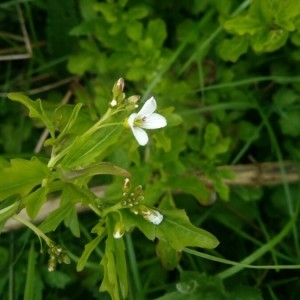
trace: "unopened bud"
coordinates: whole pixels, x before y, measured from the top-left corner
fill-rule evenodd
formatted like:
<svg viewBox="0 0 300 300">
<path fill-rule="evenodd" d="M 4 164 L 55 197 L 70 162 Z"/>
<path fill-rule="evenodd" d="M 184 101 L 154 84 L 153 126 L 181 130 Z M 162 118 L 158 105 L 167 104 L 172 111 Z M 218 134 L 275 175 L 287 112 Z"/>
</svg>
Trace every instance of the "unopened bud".
<svg viewBox="0 0 300 300">
<path fill-rule="evenodd" d="M 159 225 L 162 221 L 163 219 L 163 215 L 159 212 L 156 210 L 149 208 L 148 208 L 144 206 L 140 206 L 140 213 L 144 218 L 145 219 L 155 225 Z"/>
<path fill-rule="evenodd" d="M 123 91 L 125 85 L 124 80 L 123 78 L 119 78 L 115 84 L 114 85 L 112 91 L 114 99 L 117 98 L 122 95 Z"/>
<path fill-rule="evenodd" d="M 130 179 L 129 178 L 125 178 L 123 186 L 123 190 L 124 192 L 128 192 L 130 190 L 131 186 Z"/>
<path fill-rule="evenodd" d="M 135 95 L 128 97 L 127 101 L 129 102 L 127 103 L 134 104 L 135 104 L 139 101 L 140 97 L 139 95 Z"/>
<path fill-rule="evenodd" d="M 119 238 L 120 238 L 124 235 L 125 231 L 125 230 L 123 222 L 120 221 L 116 223 L 113 234 L 114 238 L 118 239 Z"/>
</svg>

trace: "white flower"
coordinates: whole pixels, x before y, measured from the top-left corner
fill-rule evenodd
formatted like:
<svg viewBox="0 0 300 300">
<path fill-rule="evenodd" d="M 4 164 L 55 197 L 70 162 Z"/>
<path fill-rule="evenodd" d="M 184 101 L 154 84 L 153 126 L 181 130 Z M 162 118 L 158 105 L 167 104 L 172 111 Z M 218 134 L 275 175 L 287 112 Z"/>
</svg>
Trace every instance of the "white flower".
<svg viewBox="0 0 300 300">
<path fill-rule="evenodd" d="M 139 112 L 131 114 L 128 119 L 128 123 L 138 143 L 142 146 L 146 145 L 148 141 L 148 135 L 144 129 L 155 129 L 165 127 L 167 124 L 165 117 L 161 115 L 153 112 L 156 110 L 157 106 L 155 99 L 152 97 L 147 100 Z"/>
</svg>

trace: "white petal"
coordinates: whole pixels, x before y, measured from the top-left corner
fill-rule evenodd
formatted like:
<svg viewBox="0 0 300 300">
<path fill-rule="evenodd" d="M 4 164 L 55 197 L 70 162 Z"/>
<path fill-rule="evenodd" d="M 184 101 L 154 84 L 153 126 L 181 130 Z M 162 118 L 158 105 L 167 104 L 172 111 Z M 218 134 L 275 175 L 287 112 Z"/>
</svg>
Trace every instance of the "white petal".
<svg viewBox="0 0 300 300">
<path fill-rule="evenodd" d="M 138 113 L 138 117 L 142 117 L 151 115 L 156 109 L 157 107 L 156 101 L 155 101 L 154 97 L 151 97 L 151 98 L 147 100 L 141 109 Z"/>
<path fill-rule="evenodd" d="M 145 215 L 144 218 L 155 225 L 159 225 L 162 221 L 163 219 L 163 215 L 157 211 L 155 210 L 149 215 Z"/>
<path fill-rule="evenodd" d="M 156 113 L 154 113 L 147 117 L 146 118 L 141 126 L 142 128 L 149 129 L 153 129 L 165 127 L 167 124 L 166 118 L 161 115 Z"/>
<path fill-rule="evenodd" d="M 127 121 L 129 126 L 130 126 L 130 127 L 132 130 L 134 126 L 134 122 L 136 118 L 137 114 L 138 113 L 134 113 L 129 116 Z"/>
<path fill-rule="evenodd" d="M 146 145 L 148 141 L 148 136 L 146 132 L 142 129 L 138 127 L 134 127 L 133 126 L 132 131 L 138 143 L 142 146 Z"/>
</svg>

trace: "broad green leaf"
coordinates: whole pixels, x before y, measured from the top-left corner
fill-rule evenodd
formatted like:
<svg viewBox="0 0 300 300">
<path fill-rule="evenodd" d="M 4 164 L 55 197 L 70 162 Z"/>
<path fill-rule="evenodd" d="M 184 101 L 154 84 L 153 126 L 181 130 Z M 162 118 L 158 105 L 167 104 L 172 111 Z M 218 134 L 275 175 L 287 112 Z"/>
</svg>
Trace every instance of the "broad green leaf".
<svg viewBox="0 0 300 300">
<path fill-rule="evenodd" d="M 49 287 L 57 289 L 55 288 L 63 289 L 67 287 L 67 285 L 71 283 L 74 279 L 72 275 L 72 274 L 63 272 L 58 270 L 55 270 L 51 272 L 44 272 L 43 274 L 43 278 L 46 282 Z"/>
<path fill-rule="evenodd" d="M 242 37 L 236 36 L 231 39 L 226 39 L 219 43 L 217 48 L 218 54 L 223 60 L 228 61 L 235 62 L 239 59 L 242 54 L 246 53 L 249 45 L 248 38 L 246 37 Z"/>
<path fill-rule="evenodd" d="M 19 195 L 23 196 L 29 193 L 33 188 L 42 183 L 43 179 L 44 179 L 50 176 L 50 172 L 47 166 L 40 161 L 36 158 L 32 158 L 31 160 L 19 159 L 11 159 L 11 165 L 2 169 L 0 173 L 0 201 L 10 196 L 19 194 Z"/>
<path fill-rule="evenodd" d="M 47 218 L 39 225 L 39 229 L 45 233 L 52 231 L 55 231 L 56 229 L 60 224 L 60 223 L 64 221 L 64 220 L 68 215 L 72 209 L 74 205 L 73 203 L 69 202 L 62 205 L 58 208 L 49 214 Z"/>
<path fill-rule="evenodd" d="M 111 163 L 107 162 L 100 162 L 80 169 L 76 169 L 65 173 L 62 172 L 62 177 L 66 180 L 73 180 L 77 178 L 94 176 L 95 175 L 100 175 L 105 174 L 118 176 L 131 177 L 130 173 L 126 170 L 122 168 L 118 167 Z"/>
<path fill-rule="evenodd" d="M 173 270 L 178 264 L 180 260 L 181 256 L 181 252 L 175 250 L 171 247 L 170 247 L 169 243 L 163 240 L 159 240 L 155 248 L 156 249 L 156 253 L 159 258 L 162 265 L 166 270 Z"/>
<path fill-rule="evenodd" d="M 88 259 L 91 254 L 105 236 L 105 230 L 102 226 L 103 229 L 102 234 L 97 236 L 97 237 L 87 244 L 86 243 L 85 248 L 81 256 L 78 261 L 76 268 L 76 269 L 78 272 L 83 270 Z"/>
<path fill-rule="evenodd" d="M 41 120 L 45 125 L 49 131 L 52 137 L 54 137 L 55 133 L 55 127 L 49 116 L 48 116 L 44 110 L 42 103 L 43 102 L 39 99 L 35 101 L 31 100 L 30 98 L 22 94 L 18 93 L 9 93 L 8 96 L 9 99 L 21 103 L 29 109 L 29 116 L 32 118 L 36 118 Z"/>
<path fill-rule="evenodd" d="M 28 195 L 23 199 L 23 202 L 26 208 L 26 211 L 28 215 L 31 219 L 34 219 L 36 217 L 40 210 L 43 204 L 46 202 L 47 198 L 47 188 L 45 187 L 41 187 L 36 190 Z"/>
<path fill-rule="evenodd" d="M 212 249 L 218 246 L 219 243 L 216 237 L 207 231 L 192 225 L 184 210 L 171 210 L 169 211 L 161 211 L 164 217 L 163 221 L 158 225 L 156 227 L 157 237 L 168 242 L 175 250 L 179 251 L 186 247 L 198 247 Z"/>
<path fill-rule="evenodd" d="M 27 265 L 26 280 L 24 295 L 24 300 L 31 300 L 35 298 L 34 296 L 35 292 L 35 285 L 36 269 L 35 271 L 36 265 L 36 253 L 34 248 L 34 244 L 32 241 L 31 246 L 29 252 Z"/>
<path fill-rule="evenodd" d="M 227 31 L 241 35 L 249 34 L 252 35 L 254 34 L 262 28 L 264 27 L 264 24 L 262 23 L 257 19 L 249 15 L 244 15 L 246 16 L 238 16 L 232 19 L 225 22 L 223 26 Z"/>
</svg>

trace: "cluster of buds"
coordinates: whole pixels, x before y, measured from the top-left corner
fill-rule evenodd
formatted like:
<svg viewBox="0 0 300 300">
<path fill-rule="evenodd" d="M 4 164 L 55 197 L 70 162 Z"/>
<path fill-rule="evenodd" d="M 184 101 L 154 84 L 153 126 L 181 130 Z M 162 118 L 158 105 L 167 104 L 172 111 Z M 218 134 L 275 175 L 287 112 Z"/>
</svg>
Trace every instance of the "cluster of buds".
<svg viewBox="0 0 300 300">
<path fill-rule="evenodd" d="M 70 264 L 70 259 L 65 250 L 59 245 L 53 245 L 55 244 L 51 245 L 50 245 L 48 249 L 48 253 L 50 256 L 49 260 L 48 261 L 48 271 L 51 272 L 55 270 L 58 262 L 60 265 L 61 263 Z"/>
<path fill-rule="evenodd" d="M 150 208 L 143 204 L 144 199 L 142 186 L 140 185 L 136 187 L 133 190 L 131 187 L 130 180 L 126 177 L 123 187 L 123 199 L 121 203 L 124 207 L 128 207 L 134 214 L 143 216 L 146 220 L 156 225 L 158 225 L 162 222 L 163 218 L 163 216 L 161 213 L 154 209 Z"/>
<path fill-rule="evenodd" d="M 126 108 L 133 109 L 137 108 L 138 107 L 137 103 L 140 98 L 140 96 L 135 95 L 131 96 L 126 99 L 126 96 L 124 92 L 123 92 L 125 84 L 124 80 L 123 78 L 119 78 L 114 85 L 112 90 L 113 98 L 111 102 L 109 104 L 111 108 L 115 108 L 119 106 L 121 104 L 125 103 L 126 107 Z"/>
</svg>

